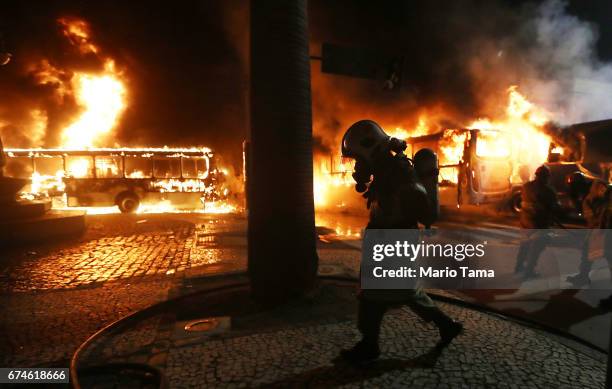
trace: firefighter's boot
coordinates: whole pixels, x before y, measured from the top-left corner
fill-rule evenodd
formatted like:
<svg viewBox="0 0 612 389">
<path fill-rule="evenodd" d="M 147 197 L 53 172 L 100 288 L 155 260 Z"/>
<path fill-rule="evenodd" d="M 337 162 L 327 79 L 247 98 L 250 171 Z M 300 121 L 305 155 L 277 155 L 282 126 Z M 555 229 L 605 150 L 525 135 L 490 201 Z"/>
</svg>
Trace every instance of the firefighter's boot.
<svg viewBox="0 0 612 389">
<path fill-rule="evenodd" d="M 367 342 L 363 340 L 350 349 L 342 350 L 341 353 L 341 357 L 345 360 L 353 364 L 358 365 L 364 365 L 375 361 L 380 355 L 380 349 L 378 344 L 373 342 Z"/>
</svg>

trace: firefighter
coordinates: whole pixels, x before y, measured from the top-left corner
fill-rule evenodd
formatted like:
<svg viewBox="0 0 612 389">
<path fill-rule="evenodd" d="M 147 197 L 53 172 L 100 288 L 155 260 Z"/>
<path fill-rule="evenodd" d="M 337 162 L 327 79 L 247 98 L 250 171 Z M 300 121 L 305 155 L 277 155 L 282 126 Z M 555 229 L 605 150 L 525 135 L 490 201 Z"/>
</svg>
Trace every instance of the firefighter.
<svg viewBox="0 0 612 389">
<path fill-rule="evenodd" d="M 578 211 L 584 215 L 589 230 L 602 228 L 604 214 L 608 205 L 606 199 L 609 188 L 607 184 L 601 180 L 594 178 L 587 178 L 582 172 L 575 172 L 567 177 L 566 182 L 568 188 L 568 192 Z M 589 273 L 592 267 L 592 263 L 589 258 L 589 244 L 592 234 L 588 231 L 583 243 L 580 265 L 578 274 L 567 277 L 567 281 L 576 287 L 581 287 L 590 284 Z"/>
<path fill-rule="evenodd" d="M 600 228 L 605 229 L 604 244 L 604 256 L 607 260 L 611 279 L 612 282 L 612 189 L 609 184 L 604 196 L 604 209 L 601 218 Z M 612 294 L 610 296 L 600 301 L 599 308 L 606 311 L 612 311 Z"/>
<path fill-rule="evenodd" d="M 417 229 L 419 222 L 427 226 L 431 225 L 437 215 L 437 199 L 432 201 L 433 189 L 429 194 L 417 180 L 417 174 L 421 171 L 424 175 L 423 182 L 427 185 L 433 185 L 432 174 L 438 175 L 437 166 L 437 158 L 433 152 L 426 150 L 418 158 L 426 163 L 435 163 L 435 167 L 421 166 L 416 169 L 411 161 L 403 153 L 406 147 L 405 142 L 389 137 L 377 123 L 369 120 L 362 120 L 352 125 L 345 134 L 342 141 L 342 155 L 356 160 L 353 177 L 356 182 L 356 191 L 364 193 L 370 213 L 367 229 Z M 380 356 L 379 335 L 383 316 L 388 309 L 398 306 L 406 305 L 427 322 L 433 322 L 438 327 L 441 339 L 438 344 L 440 348 L 449 344 L 462 330 L 462 324 L 453 320 L 439 309 L 422 289 L 383 290 L 361 289 L 359 295 L 358 327 L 363 337 L 353 348 L 342 351 L 341 356 L 347 361 L 358 364 L 376 360 Z"/>
<path fill-rule="evenodd" d="M 535 179 L 524 184 L 522 188 L 521 197 L 521 202 L 522 206 L 520 216 L 520 224 L 522 228 L 527 229 L 526 237 L 521 243 L 519 248 L 515 270 L 516 274 L 523 273 L 523 279 L 537 278 L 540 275 L 534 271 L 539 257 L 550 240 L 550 236 L 547 232 L 542 230 L 549 229 L 552 225 L 562 213 L 561 208 L 558 202 L 556 191 L 549 183 L 551 174 L 550 170 L 546 165 L 542 165 L 535 170 Z"/>
</svg>

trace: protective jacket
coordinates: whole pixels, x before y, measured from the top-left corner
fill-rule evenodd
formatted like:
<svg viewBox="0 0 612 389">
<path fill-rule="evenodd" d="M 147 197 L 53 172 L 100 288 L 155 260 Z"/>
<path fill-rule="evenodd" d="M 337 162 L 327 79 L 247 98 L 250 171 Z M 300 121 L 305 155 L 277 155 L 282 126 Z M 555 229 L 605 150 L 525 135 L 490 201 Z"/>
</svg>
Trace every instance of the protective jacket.
<svg viewBox="0 0 612 389">
<path fill-rule="evenodd" d="M 520 223 L 523 228 L 532 229 L 545 229 L 550 228 L 556 217 L 561 214 L 561 210 L 555 189 L 548 184 L 536 180 L 527 182 L 523 186 L 521 196 L 521 208 Z"/>
<path fill-rule="evenodd" d="M 587 222 L 587 226 L 590 228 L 607 228 L 601 226 L 605 223 L 603 219 L 608 205 L 610 188 L 606 183 L 598 179 L 594 179 L 590 187 L 589 192 L 585 197 L 582 203 L 582 208 L 584 216 Z"/>
<path fill-rule="evenodd" d="M 408 158 L 403 154 L 396 154 L 379 162 L 374 170 L 374 179 L 364 195 L 368 200 L 368 206 L 370 210 L 370 218 L 367 228 L 374 229 L 417 229 L 419 222 L 425 225 L 430 225 L 435 217 L 435 211 L 430 203 L 425 188 L 418 182 L 414 167 Z"/>
<path fill-rule="evenodd" d="M 418 223 L 430 225 L 435 217 L 435 211 L 429 201 L 425 188 L 418 182 L 414 168 L 408 158 L 400 153 L 378 162 L 373 174 L 374 179 L 363 196 L 367 198 L 370 211 L 370 218 L 367 229 L 418 229 Z M 421 289 L 368 289 L 361 291 L 360 296 L 368 300 L 389 303 L 404 303 L 408 302 L 425 307 L 433 307 L 433 302 Z"/>
</svg>

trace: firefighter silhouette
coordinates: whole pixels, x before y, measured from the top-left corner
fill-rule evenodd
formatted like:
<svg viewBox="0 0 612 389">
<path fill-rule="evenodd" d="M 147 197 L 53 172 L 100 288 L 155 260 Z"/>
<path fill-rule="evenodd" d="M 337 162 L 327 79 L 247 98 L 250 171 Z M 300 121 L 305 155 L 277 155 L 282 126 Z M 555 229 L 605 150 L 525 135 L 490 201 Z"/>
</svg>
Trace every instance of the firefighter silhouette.
<svg viewBox="0 0 612 389">
<path fill-rule="evenodd" d="M 378 124 L 370 120 L 362 120 L 352 125 L 345 134 L 342 141 L 342 155 L 356 160 L 353 177 L 356 182 L 356 191 L 364 193 L 370 213 L 367 229 L 417 229 L 419 222 L 429 227 L 437 216 L 437 158 L 432 151 L 425 149 L 414 157 L 422 163 L 415 168 L 413 162 L 402 153 L 406 148 L 405 142 L 388 136 Z M 380 356 L 379 335 L 383 316 L 387 310 L 402 305 L 406 305 L 427 322 L 432 322 L 438 327 L 441 339 L 438 344 L 441 348 L 447 345 L 462 331 L 462 324 L 453 320 L 439 309 L 425 292 L 418 288 L 393 290 L 384 289 L 361 289 L 359 295 L 358 327 L 363 337 L 353 348 L 342 351 L 341 356 L 350 362 L 360 364 L 375 360 Z"/>
<path fill-rule="evenodd" d="M 594 259 L 589 255 L 591 242 L 593 238 L 593 229 L 604 229 L 603 244 L 603 254 L 608 263 L 612 280 L 612 234 L 610 229 L 612 228 L 612 186 L 600 179 L 586 176 L 580 172 L 576 172 L 568 176 L 566 182 L 569 194 L 576 205 L 582 212 L 586 220 L 589 230 L 584 240 L 579 270 L 578 274 L 567 277 L 567 281 L 576 287 L 580 287 L 590 284 L 590 279 L 589 275 Z M 612 296 L 601 301 L 600 307 L 607 310 L 612 309 Z"/>
<path fill-rule="evenodd" d="M 562 213 L 557 197 L 556 191 L 549 183 L 551 174 L 550 170 L 545 164 L 536 169 L 535 175 L 535 179 L 524 184 L 522 188 L 521 197 L 522 209 L 521 207 L 520 221 L 521 227 L 528 230 L 526 233 L 526 238 L 522 240 L 519 249 L 515 269 L 515 273 L 520 274 L 521 272 L 524 279 L 537 278 L 539 275 L 535 270 L 539 257 L 550 241 L 550 234 L 545 230 L 550 228 L 557 219 Z"/>
</svg>

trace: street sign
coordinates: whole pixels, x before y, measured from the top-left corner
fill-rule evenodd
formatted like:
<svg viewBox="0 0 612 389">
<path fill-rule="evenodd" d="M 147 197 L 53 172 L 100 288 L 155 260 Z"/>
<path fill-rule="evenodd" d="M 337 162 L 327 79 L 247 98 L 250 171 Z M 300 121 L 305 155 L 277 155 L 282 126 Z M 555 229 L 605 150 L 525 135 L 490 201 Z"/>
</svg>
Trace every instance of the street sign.
<svg viewBox="0 0 612 389">
<path fill-rule="evenodd" d="M 383 89 L 397 89 L 401 84 L 401 79 L 405 64 L 405 57 L 398 55 L 392 55 L 368 48 L 351 47 L 341 46 L 329 43 L 323 43 L 322 48 L 322 60 L 321 71 L 325 73 L 335 74 L 367 79 L 380 80 L 383 84 Z"/>
</svg>

